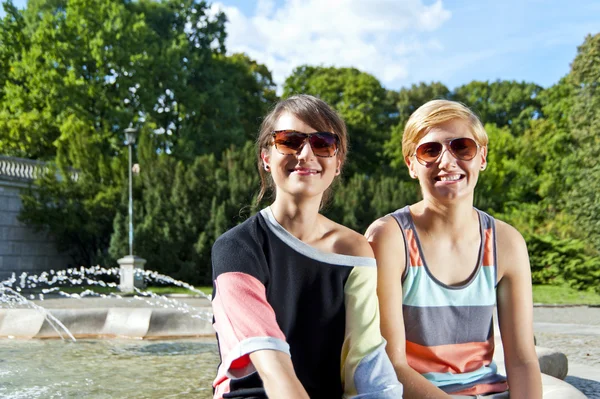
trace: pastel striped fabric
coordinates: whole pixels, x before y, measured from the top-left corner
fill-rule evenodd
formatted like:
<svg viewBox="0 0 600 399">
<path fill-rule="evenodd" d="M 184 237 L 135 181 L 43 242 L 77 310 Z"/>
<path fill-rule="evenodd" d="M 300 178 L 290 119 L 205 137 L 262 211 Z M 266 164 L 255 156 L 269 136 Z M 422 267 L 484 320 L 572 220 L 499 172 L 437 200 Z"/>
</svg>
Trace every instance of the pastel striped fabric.
<svg viewBox="0 0 600 399">
<path fill-rule="evenodd" d="M 477 268 L 471 279 L 461 286 L 448 286 L 436 279 L 428 269 L 408 206 L 391 214 L 401 227 L 405 240 L 407 265 L 403 277 L 403 310 L 406 338 L 406 351 L 409 364 L 431 382 L 446 392 L 461 395 L 475 395 L 504 391 L 508 389 L 505 377 L 498 374 L 496 366 L 492 359 L 494 351 L 493 314 L 496 303 L 497 268 L 496 263 L 495 224 L 492 217 L 478 210 L 481 229 L 481 245 Z"/>
</svg>

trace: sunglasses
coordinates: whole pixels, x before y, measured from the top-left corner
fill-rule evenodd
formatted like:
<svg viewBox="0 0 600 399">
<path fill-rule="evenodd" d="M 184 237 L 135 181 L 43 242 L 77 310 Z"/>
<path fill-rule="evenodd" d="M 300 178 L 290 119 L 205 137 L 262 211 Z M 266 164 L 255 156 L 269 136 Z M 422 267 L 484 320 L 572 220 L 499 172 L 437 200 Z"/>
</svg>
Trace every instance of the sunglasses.
<svg viewBox="0 0 600 399">
<path fill-rule="evenodd" d="M 476 155 L 480 146 L 476 141 L 470 138 L 456 138 L 448 141 L 448 149 L 453 156 L 459 160 L 468 161 L 473 159 Z M 437 161 L 443 153 L 444 145 L 439 142 L 427 142 L 429 143 L 424 143 L 417 147 L 414 155 L 415 155 L 419 163 L 426 166 Z"/>
<path fill-rule="evenodd" d="M 339 139 L 337 135 L 329 132 L 303 133 L 292 130 L 279 130 L 272 133 L 273 140 L 275 147 L 280 154 L 285 155 L 296 155 L 301 151 L 307 140 L 314 154 L 319 157 L 332 157 L 337 155 Z"/>
</svg>

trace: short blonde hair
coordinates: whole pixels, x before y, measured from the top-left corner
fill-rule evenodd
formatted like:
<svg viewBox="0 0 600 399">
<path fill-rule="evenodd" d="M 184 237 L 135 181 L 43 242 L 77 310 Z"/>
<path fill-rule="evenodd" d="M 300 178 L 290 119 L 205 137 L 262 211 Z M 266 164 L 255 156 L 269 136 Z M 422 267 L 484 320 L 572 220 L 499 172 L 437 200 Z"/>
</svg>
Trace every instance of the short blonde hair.
<svg viewBox="0 0 600 399">
<path fill-rule="evenodd" d="M 488 136 L 480 120 L 468 107 L 461 103 L 448 100 L 433 100 L 424 104 L 415 111 L 410 117 L 405 126 L 402 141 L 402 151 L 405 159 L 415 154 L 417 143 L 434 127 L 439 126 L 452 120 L 458 119 L 466 122 L 470 128 L 476 142 L 483 147 L 487 146 L 488 142 Z"/>
</svg>

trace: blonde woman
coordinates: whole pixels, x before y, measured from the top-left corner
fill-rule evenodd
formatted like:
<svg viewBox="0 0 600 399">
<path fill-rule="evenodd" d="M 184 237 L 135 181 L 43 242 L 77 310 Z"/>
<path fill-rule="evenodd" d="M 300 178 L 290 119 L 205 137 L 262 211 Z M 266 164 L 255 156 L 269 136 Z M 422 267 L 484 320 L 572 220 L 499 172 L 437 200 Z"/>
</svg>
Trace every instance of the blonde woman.
<svg viewBox="0 0 600 399">
<path fill-rule="evenodd" d="M 402 144 L 403 155 L 411 176 L 419 181 L 424 200 L 398 210 L 374 222 L 365 234 L 373 247 L 378 266 L 378 292 L 382 322 L 382 333 L 388 342 L 387 351 L 408 398 L 488 397 L 507 398 L 509 386 L 511 398 L 533 399 L 542 397 L 541 374 L 533 342 L 531 277 L 526 245 L 520 233 L 509 225 L 473 207 L 474 192 L 479 175 L 486 167 L 488 137 L 479 119 L 463 104 L 444 100 L 434 100 L 423 105 L 412 114 L 405 127 Z M 507 378 L 499 374 L 492 358 L 494 352 L 493 313 L 497 305 L 504 349 Z"/>
</svg>

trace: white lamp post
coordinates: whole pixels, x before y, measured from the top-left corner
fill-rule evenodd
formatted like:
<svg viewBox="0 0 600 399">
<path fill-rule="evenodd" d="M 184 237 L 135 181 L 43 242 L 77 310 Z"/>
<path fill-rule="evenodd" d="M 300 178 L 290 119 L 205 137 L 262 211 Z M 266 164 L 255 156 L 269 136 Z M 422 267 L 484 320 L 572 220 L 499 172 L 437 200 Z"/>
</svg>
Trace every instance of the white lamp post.
<svg viewBox="0 0 600 399">
<path fill-rule="evenodd" d="M 137 129 L 130 127 L 125 129 L 126 143 L 128 147 L 129 157 L 128 164 L 129 168 L 129 199 L 128 214 L 129 224 L 128 229 L 129 255 L 118 260 L 120 267 L 120 284 L 119 289 L 123 292 L 132 292 L 134 287 L 143 288 L 144 282 L 142 272 L 135 273 L 135 268 L 143 270 L 146 260 L 142 258 L 133 255 L 133 209 L 132 186 L 132 157 L 133 145 L 135 144 Z"/>
</svg>

